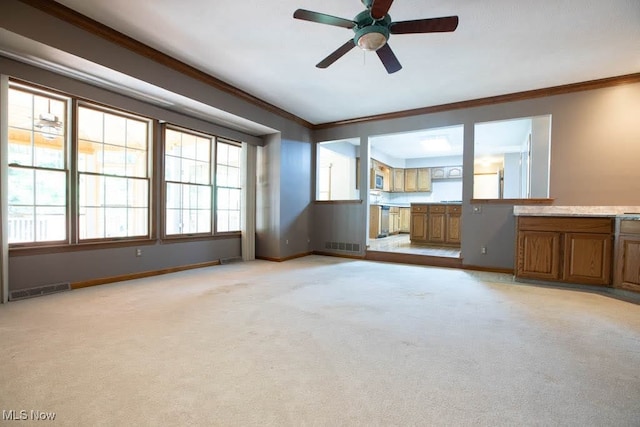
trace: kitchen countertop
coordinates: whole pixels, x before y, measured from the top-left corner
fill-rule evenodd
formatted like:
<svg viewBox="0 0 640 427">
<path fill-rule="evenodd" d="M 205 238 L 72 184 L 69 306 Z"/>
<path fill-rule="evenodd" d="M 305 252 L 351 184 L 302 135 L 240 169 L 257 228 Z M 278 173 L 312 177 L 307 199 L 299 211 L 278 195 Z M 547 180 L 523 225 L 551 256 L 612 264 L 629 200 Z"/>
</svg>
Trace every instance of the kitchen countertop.
<svg viewBox="0 0 640 427">
<path fill-rule="evenodd" d="M 590 217 L 623 217 L 631 219 L 640 219 L 640 206 L 514 206 L 514 216 L 543 216 Z"/>
<path fill-rule="evenodd" d="M 369 205 L 378 206 L 383 206 L 396 207 L 400 207 L 409 208 L 410 206 L 410 204 L 391 203 L 375 202 L 377 203 L 372 203 Z"/>
</svg>

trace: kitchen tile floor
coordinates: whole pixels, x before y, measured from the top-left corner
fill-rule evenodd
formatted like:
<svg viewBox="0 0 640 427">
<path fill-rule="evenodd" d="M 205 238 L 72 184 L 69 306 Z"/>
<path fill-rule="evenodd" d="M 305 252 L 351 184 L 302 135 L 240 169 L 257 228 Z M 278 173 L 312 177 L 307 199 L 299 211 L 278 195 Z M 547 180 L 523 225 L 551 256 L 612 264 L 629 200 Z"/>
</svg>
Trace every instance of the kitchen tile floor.
<svg viewBox="0 0 640 427">
<path fill-rule="evenodd" d="M 370 239 L 368 250 L 386 252 L 394 252 L 443 257 L 456 258 L 460 258 L 460 249 L 442 246 L 423 244 L 411 244 L 409 234 L 399 234 L 377 239 Z"/>
</svg>

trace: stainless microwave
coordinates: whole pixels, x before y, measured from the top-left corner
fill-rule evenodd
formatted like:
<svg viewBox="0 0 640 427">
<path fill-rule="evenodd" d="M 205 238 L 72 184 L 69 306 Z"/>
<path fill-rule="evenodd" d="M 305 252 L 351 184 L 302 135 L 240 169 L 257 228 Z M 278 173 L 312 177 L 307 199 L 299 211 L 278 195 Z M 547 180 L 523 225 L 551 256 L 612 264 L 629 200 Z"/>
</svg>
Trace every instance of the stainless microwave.
<svg viewBox="0 0 640 427">
<path fill-rule="evenodd" d="M 382 189 L 384 188 L 384 178 L 382 174 L 375 173 L 375 189 L 383 190 Z"/>
</svg>

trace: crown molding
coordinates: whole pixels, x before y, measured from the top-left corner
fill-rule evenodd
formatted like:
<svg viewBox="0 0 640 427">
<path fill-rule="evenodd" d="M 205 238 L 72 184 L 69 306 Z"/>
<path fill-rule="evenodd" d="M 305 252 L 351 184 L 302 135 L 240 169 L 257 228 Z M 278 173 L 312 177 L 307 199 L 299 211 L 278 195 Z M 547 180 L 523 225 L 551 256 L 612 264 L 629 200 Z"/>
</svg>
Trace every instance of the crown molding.
<svg viewBox="0 0 640 427">
<path fill-rule="evenodd" d="M 401 118 L 497 104 L 571 93 L 640 82 L 640 73 L 636 73 L 557 86 L 451 103 L 348 119 L 318 124 L 313 124 L 298 116 L 265 101 L 174 58 L 161 52 L 59 3 L 48 0 L 18 0 L 23 3 L 134 52 L 217 89 L 230 94 L 281 117 L 295 122 L 311 130 L 321 130 L 340 126 Z"/>
<path fill-rule="evenodd" d="M 86 16 L 57 2 L 48 0 L 18 0 L 23 3 L 79 28 L 163 65 L 217 89 L 230 94 L 261 108 L 284 118 L 295 122 L 312 130 L 313 124 L 293 114 L 248 93 L 174 58 Z"/>
<path fill-rule="evenodd" d="M 531 90 L 483 98 L 452 103 L 394 112 L 337 121 L 314 125 L 312 130 L 320 130 L 340 126 L 384 120 L 396 119 L 448 111 L 512 102 L 590 90 L 626 84 L 640 83 L 640 73 L 624 75 L 594 80 L 540 89 Z"/>
</svg>

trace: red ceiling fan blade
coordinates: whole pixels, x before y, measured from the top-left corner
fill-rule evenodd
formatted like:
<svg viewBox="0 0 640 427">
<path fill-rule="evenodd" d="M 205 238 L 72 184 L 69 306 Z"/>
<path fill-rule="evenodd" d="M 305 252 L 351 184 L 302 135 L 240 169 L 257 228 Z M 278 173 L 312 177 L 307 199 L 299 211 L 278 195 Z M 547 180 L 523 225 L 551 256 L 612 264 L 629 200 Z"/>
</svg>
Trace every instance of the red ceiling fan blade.
<svg viewBox="0 0 640 427">
<path fill-rule="evenodd" d="M 388 43 L 382 46 L 382 47 L 375 51 L 389 74 L 399 71 L 402 67 L 397 58 L 390 47 Z"/>
<path fill-rule="evenodd" d="M 352 38 L 344 44 L 316 65 L 317 68 L 326 68 L 332 64 L 356 46 Z"/>
<path fill-rule="evenodd" d="M 394 0 L 374 0 L 371 6 L 371 14 L 372 18 L 376 19 L 380 19 L 384 18 L 387 14 Z"/>
<path fill-rule="evenodd" d="M 299 19 L 318 23 L 352 29 L 356 24 L 354 21 L 329 15 L 302 9 L 299 9 L 294 12 L 293 18 Z"/>
<path fill-rule="evenodd" d="M 428 33 L 439 32 L 452 32 L 457 28 L 459 20 L 458 16 L 450 16 L 448 17 L 434 18 L 406 21 L 394 22 L 390 25 L 389 29 L 392 34 Z"/>
</svg>

